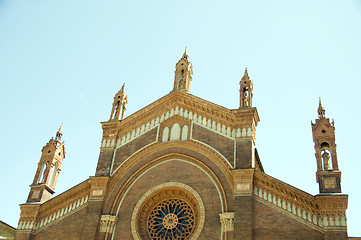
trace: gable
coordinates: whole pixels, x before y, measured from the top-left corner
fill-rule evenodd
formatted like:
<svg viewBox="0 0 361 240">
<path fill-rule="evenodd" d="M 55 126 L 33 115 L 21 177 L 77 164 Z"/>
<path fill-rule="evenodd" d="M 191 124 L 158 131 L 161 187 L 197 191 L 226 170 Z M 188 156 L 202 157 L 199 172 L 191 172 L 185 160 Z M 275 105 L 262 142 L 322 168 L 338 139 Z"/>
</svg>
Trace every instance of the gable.
<svg viewBox="0 0 361 240">
<path fill-rule="evenodd" d="M 230 168 L 235 168 L 236 141 L 243 138 L 249 138 L 254 140 L 255 128 L 258 122 L 258 115 L 255 108 L 230 110 L 180 91 L 175 91 L 153 103 L 121 121 L 113 121 L 103 122 L 103 137 L 101 147 L 101 151 L 105 152 L 108 150 L 115 151 L 111 160 L 112 166 L 109 171 L 113 174 L 122 163 L 133 154 L 145 147 L 151 144 L 176 140 L 191 141 L 197 141 L 208 146 L 219 153 L 227 162 Z"/>
</svg>

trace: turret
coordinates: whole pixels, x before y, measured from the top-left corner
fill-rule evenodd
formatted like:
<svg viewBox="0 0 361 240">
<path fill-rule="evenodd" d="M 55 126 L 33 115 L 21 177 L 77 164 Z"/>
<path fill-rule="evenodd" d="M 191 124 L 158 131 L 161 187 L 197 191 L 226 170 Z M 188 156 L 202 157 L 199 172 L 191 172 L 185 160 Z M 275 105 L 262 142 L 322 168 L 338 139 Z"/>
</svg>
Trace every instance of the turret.
<svg viewBox="0 0 361 240">
<path fill-rule="evenodd" d="M 109 120 L 122 120 L 124 117 L 124 113 L 126 109 L 126 105 L 128 102 L 127 98 L 127 94 L 125 92 L 125 85 L 124 83 L 122 87 L 114 97 L 111 114 Z"/>
<path fill-rule="evenodd" d="M 252 107 L 253 89 L 253 83 L 248 74 L 247 68 L 246 68 L 243 76 L 240 82 L 240 108 L 248 107 Z"/>
<path fill-rule="evenodd" d="M 61 170 L 61 166 L 62 162 L 65 157 L 65 149 L 64 142 L 61 142 L 63 124 L 62 124 L 56 134 L 55 139 L 51 138 L 49 142 L 42 148 L 42 153 L 34 179 L 32 185 L 30 185 L 31 189 L 28 197 L 27 202 L 43 202 L 49 200 L 52 196 L 55 191 L 55 188 L 58 176 Z"/>
<path fill-rule="evenodd" d="M 315 154 L 317 165 L 317 169 L 316 176 L 319 187 L 320 193 L 341 193 L 341 188 L 340 184 L 341 180 L 341 172 L 339 171 L 337 157 L 335 139 L 335 128 L 334 121 L 330 122 L 329 118 L 326 118 L 325 114 L 325 110 L 322 105 L 321 99 L 319 100 L 318 115 L 318 119 L 316 119 L 315 124 L 311 122 L 313 139 L 314 142 Z"/>
<path fill-rule="evenodd" d="M 184 53 L 181 59 L 180 59 L 176 65 L 174 84 L 173 90 L 180 90 L 188 92 L 190 91 L 190 87 L 192 78 L 193 71 L 192 64 L 188 59 L 189 57 L 187 52 L 187 48 L 186 48 Z"/>
</svg>

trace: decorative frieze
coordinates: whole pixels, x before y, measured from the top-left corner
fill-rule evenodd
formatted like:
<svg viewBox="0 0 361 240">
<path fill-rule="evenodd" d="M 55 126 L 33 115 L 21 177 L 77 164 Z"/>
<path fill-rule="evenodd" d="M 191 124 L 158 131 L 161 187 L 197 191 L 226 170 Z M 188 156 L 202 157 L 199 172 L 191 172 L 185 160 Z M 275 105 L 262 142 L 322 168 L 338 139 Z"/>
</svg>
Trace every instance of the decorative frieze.
<svg viewBox="0 0 361 240">
<path fill-rule="evenodd" d="M 205 114 L 196 113 L 182 107 L 177 106 L 169 110 L 164 113 L 156 118 L 149 120 L 149 122 L 143 124 L 129 131 L 118 137 L 113 133 L 112 136 L 104 137 L 102 141 L 101 148 L 117 148 L 135 139 L 144 134 L 155 127 L 159 126 L 162 122 L 176 115 L 177 115 L 190 120 L 195 123 L 215 132 L 219 134 L 229 138 L 236 139 L 250 137 L 254 138 L 254 127 L 250 126 L 247 126 L 235 128 L 234 126 L 228 123 L 220 122 L 216 119 L 210 119 L 203 115 Z M 185 140 L 185 135 L 181 137 Z"/>
</svg>

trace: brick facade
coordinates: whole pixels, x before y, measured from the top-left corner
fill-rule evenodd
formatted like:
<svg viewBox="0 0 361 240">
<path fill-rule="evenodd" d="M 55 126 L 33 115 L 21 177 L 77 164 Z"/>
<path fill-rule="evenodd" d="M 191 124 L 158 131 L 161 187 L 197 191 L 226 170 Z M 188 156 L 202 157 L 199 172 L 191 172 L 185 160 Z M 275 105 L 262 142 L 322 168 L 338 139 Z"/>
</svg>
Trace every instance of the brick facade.
<svg viewBox="0 0 361 240">
<path fill-rule="evenodd" d="M 259 118 L 256 108 L 252 107 L 252 94 L 253 86 L 247 72 L 242 79 L 241 104 L 239 109 L 230 110 L 199 98 L 188 93 L 192 76 L 192 67 L 185 52 L 177 66 L 174 91 L 123 120 L 123 114 L 127 101 L 124 86 L 116 96 L 122 96 L 122 102 L 115 98 L 110 120 L 102 123 L 103 135 L 95 176 L 90 178 L 62 194 L 45 202 L 27 202 L 21 206 L 21 214 L 16 234 L 16 240 L 69 239 L 99 240 L 138 239 L 151 239 L 155 236 L 164 236 L 158 239 L 175 239 L 178 235 L 185 239 L 261 240 L 305 239 L 310 240 L 347 240 L 346 210 L 347 206 L 347 195 L 342 194 L 334 195 L 328 194 L 312 196 L 264 173 L 261 162 L 255 148 L 255 133 Z"/>
</svg>

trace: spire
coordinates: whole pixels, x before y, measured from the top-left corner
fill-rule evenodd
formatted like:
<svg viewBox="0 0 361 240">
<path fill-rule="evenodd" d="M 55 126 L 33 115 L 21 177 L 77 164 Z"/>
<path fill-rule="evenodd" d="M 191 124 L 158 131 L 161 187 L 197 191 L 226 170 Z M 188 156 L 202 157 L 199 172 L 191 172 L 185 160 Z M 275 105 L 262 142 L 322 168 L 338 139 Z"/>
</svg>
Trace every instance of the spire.
<svg viewBox="0 0 361 240">
<path fill-rule="evenodd" d="M 60 142 L 61 140 L 61 138 L 63 134 L 62 129 L 63 131 L 63 123 L 62 123 L 59 129 L 56 134 L 55 140 Z"/>
<path fill-rule="evenodd" d="M 325 118 L 325 110 L 322 105 L 321 98 L 320 96 L 319 100 L 318 115 L 319 118 Z"/>
<path fill-rule="evenodd" d="M 253 83 L 251 79 L 249 77 L 247 68 L 245 68 L 245 71 L 243 76 L 240 82 L 240 108 L 247 107 L 252 107 L 253 89 Z"/>
<path fill-rule="evenodd" d="M 176 65 L 175 75 L 174 84 L 173 90 L 180 90 L 188 92 L 190 91 L 190 86 L 192 78 L 193 71 L 192 67 L 192 63 L 189 60 L 188 52 L 187 51 L 187 46 L 181 58 Z"/>
<path fill-rule="evenodd" d="M 242 80 L 248 80 L 249 78 L 247 67 L 246 66 L 244 74 L 242 78 Z"/>
<path fill-rule="evenodd" d="M 118 92 L 114 97 L 114 99 L 111 113 L 110 118 L 110 120 L 122 120 L 124 117 L 124 113 L 126 109 L 126 105 L 128 102 L 127 98 L 127 94 L 125 92 L 125 83 L 124 83 L 121 88 Z"/>
<path fill-rule="evenodd" d="M 188 55 L 187 48 L 186 46 L 184 53 L 182 57 L 182 59 L 188 60 L 189 55 L 188 57 Z"/>
</svg>

